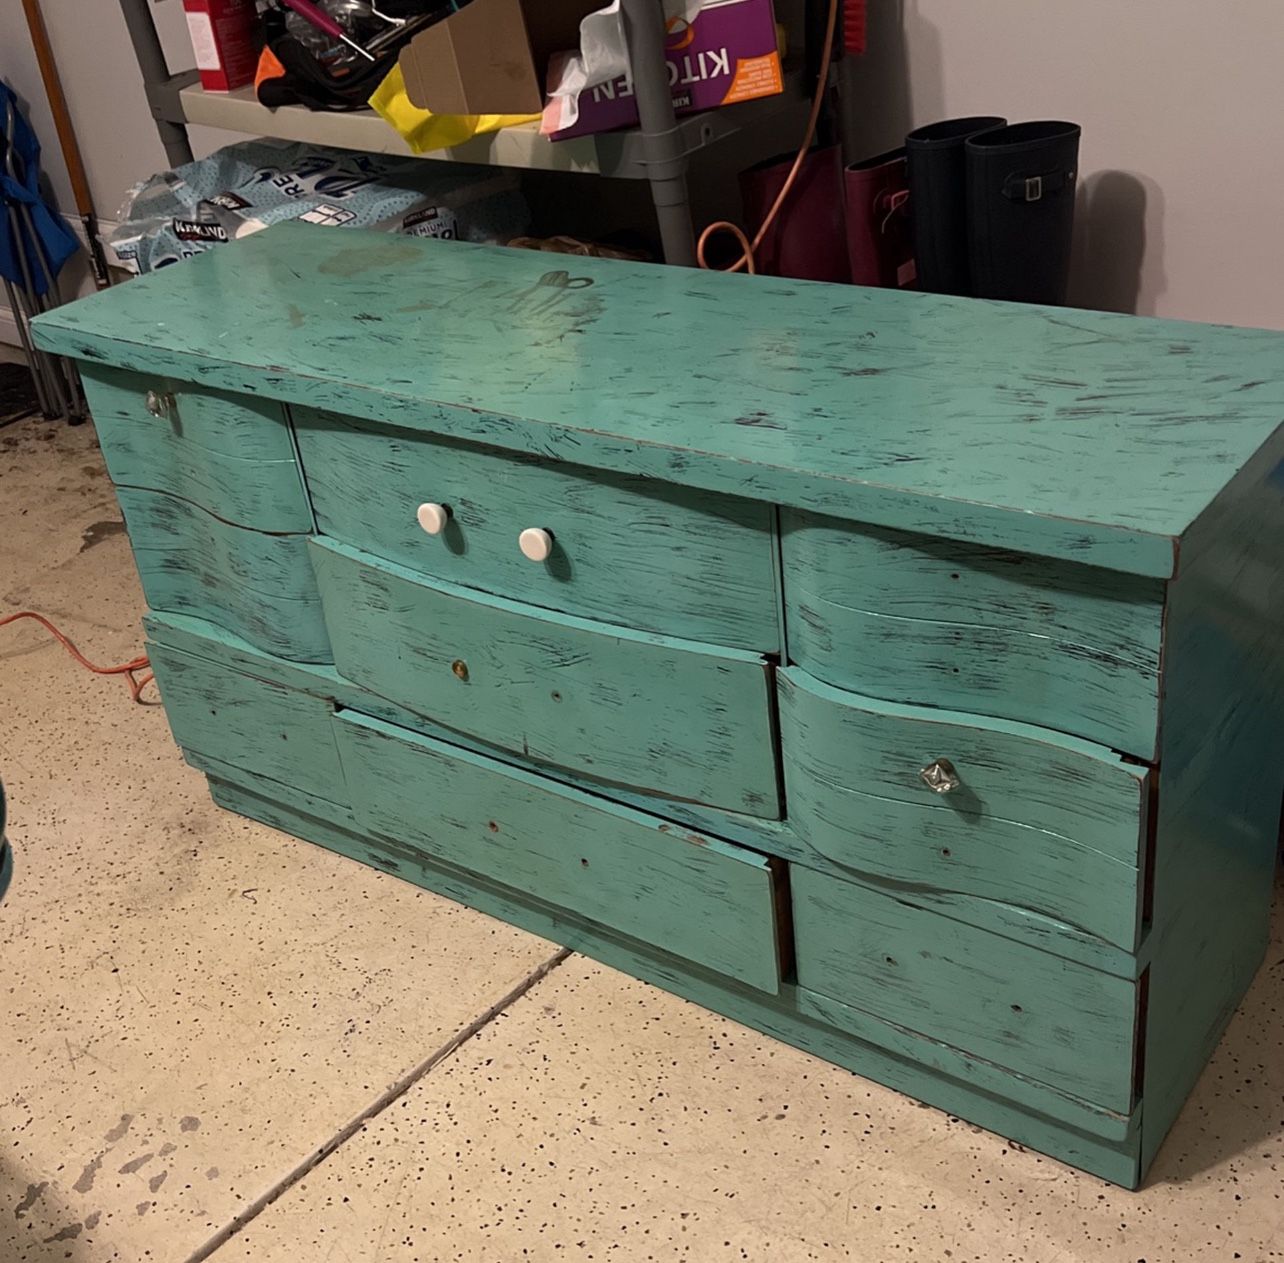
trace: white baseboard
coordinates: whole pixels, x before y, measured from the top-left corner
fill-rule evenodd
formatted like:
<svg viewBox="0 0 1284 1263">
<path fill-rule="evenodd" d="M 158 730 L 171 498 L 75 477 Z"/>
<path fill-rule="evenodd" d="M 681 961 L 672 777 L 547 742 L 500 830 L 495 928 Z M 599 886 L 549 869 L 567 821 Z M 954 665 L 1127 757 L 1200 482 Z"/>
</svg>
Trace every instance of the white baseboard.
<svg viewBox="0 0 1284 1263">
<path fill-rule="evenodd" d="M 88 243 L 83 225 L 78 218 L 67 218 L 66 223 L 82 244 L 82 252 L 72 258 L 61 275 L 65 279 L 72 277 L 78 278 L 77 294 L 68 293 L 69 286 L 64 285 L 64 292 L 69 300 L 93 291 L 94 286 L 87 256 Z M 14 313 L 5 304 L 4 290 L 0 287 L 0 344 L 16 347 L 21 346 L 18 324 Z M 115 255 L 106 241 L 116 226 L 114 221 L 98 220 L 99 236 L 103 242 L 109 265 L 115 264 Z"/>
</svg>

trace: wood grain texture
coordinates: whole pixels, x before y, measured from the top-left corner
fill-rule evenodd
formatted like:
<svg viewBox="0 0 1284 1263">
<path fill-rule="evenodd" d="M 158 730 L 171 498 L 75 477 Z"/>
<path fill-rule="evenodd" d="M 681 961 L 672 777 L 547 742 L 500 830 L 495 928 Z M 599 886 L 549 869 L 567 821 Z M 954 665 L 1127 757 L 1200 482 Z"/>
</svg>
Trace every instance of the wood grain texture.
<svg viewBox="0 0 1284 1263">
<path fill-rule="evenodd" d="M 535 605 L 641 630 L 765 653 L 779 650 L 778 604 L 773 559 L 775 545 L 772 506 L 472 445 L 451 442 L 344 419 L 312 409 L 295 408 L 293 419 L 320 532 L 428 575 Z M 532 525 L 550 531 L 555 550 L 545 563 L 532 563 L 518 550 L 518 534 Z M 433 538 L 416 522 L 416 509 L 425 500 L 451 507 L 447 530 Z"/>
<path fill-rule="evenodd" d="M 872 696 L 1013 719 L 1078 735 L 1144 759 L 1154 758 L 1157 738 L 1159 659 L 1163 609 L 1162 585 L 1155 581 L 1000 551 L 849 525 L 829 518 L 784 514 L 782 544 L 790 658 L 828 683 Z"/>
<path fill-rule="evenodd" d="M 307 554 L 307 535 L 269 535 L 227 523 L 188 502 L 159 492 L 120 487 L 116 491 L 124 514 L 142 586 L 151 609 L 192 615 L 223 626 L 265 651 L 298 661 L 329 662 L 331 654 L 313 572 Z"/>
<path fill-rule="evenodd" d="M 1164 588 L 1158 581 L 1009 552 L 852 524 L 810 514 L 785 512 L 780 523 L 791 658 L 827 682 L 872 695 L 1016 719 L 1074 733 L 1149 760 L 1155 755 Z"/>
<path fill-rule="evenodd" d="M 1125 1118 L 1083 1102 L 1078 1126 L 1059 1120 L 1081 1105 L 1071 1098 L 1050 1099 L 1046 1087 L 1004 1071 L 869 1016 L 862 1028 L 887 1046 L 854 1036 L 842 1027 L 836 1004 L 783 983 L 777 996 L 759 991 L 632 940 L 574 914 L 542 903 L 534 894 L 495 884 L 403 844 L 351 832 L 329 804 L 281 793 L 281 787 L 238 771 L 230 778 L 209 780 L 216 803 L 524 928 L 885 1085 L 1118 1184 L 1136 1188 L 1140 1110 Z M 823 1020 L 807 1014 L 813 1004 L 829 1010 Z"/>
<path fill-rule="evenodd" d="M 1272 877 L 1276 874 L 1284 774 L 1284 578 L 1279 559 L 1284 530 L 1284 433 L 1279 433 L 1229 485 L 1182 542 L 1179 577 L 1172 587 L 1165 659 L 1161 784 L 1155 857 L 1153 955 L 1148 1002 L 1144 1087 L 1143 1166 L 1148 1166 L 1260 964 L 1268 941 Z"/>
<path fill-rule="evenodd" d="M 796 866 L 791 872 L 798 985 L 944 1044 L 1124 1115 L 1132 1110 L 1137 991 L 1135 982 L 1097 972 L 945 918 L 888 895 Z"/>
<path fill-rule="evenodd" d="M 779 673 L 782 756 L 790 820 L 800 836 L 824 855 L 854 872 L 948 895 L 1030 909 L 1131 952 L 1140 931 L 1142 815 L 1147 793 L 1146 770 L 1125 764 L 1109 752 L 1020 725 L 886 703 L 835 690 L 792 668 Z M 940 756 L 950 759 L 963 783 L 953 792 L 939 796 L 922 783 L 919 770 Z"/>
<path fill-rule="evenodd" d="M 311 550 L 339 672 L 365 689 L 446 725 L 553 767 L 563 767 L 594 778 L 768 818 L 779 817 L 767 666 L 753 655 L 612 628 L 426 580 L 401 567 L 338 543 L 315 541 Z M 454 663 L 465 663 L 466 679 L 457 676 Z"/>
<path fill-rule="evenodd" d="M 601 793 L 601 782 L 564 768 L 552 769 L 499 746 L 456 731 L 376 695 L 338 674 L 331 665 L 294 663 L 270 655 L 220 627 L 192 616 L 148 612 L 143 621 L 150 639 L 221 665 L 227 669 L 253 675 L 320 697 L 339 707 L 356 710 L 421 734 L 451 743 L 525 770 L 552 776 L 571 787 Z M 786 820 L 770 820 L 665 797 L 663 793 L 646 793 L 612 785 L 610 795 L 621 803 L 780 858 L 816 862 L 817 852 L 797 839 Z M 1088 947 L 1095 963 L 1102 955 L 1103 945 L 1093 939 Z"/>
<path fill-rule="evenodd" d="M 266 653 L 224 629 L 191 616 L 150 613 L 143 619 L 150 639 L 221 665 L 225 669 L 258 676 L 417 732 L 533 772 L 555 776 L 565 784 L 590 792 L 601 792 L 601 784 L 563 768 L 551 769 L 498 746 L 457 732 L 372 693 L 339 675 L 332 666 L 287 662 Z M 1121 977 L 1136 978 L 1148 962 L 1144 951 L 1136 955 L 1052 918 L 1014 905 L 918 886 L 913 891 L 914 900 L 945 915 Z M 853 871 L 829 859 L 799 836 L 791 820 L 772 821 L 682 802 L 660 793 L 646 794 L 612 786 L 611 797 L 625 804 L 764 853 L 843 876 Z"/>
<path fill-rule="evenodd" d="M 353 712 L 340 712 L 335 722 L 355 818 L 362 829 L 424 848 L 430 854 L 519 890 L 538 892 L 540 898 L 769 992 L 779 990 L 780 973 L 774 861 L 623 808 Z"/>
<path fill-rule="evenodd" d="M 118 486 L 162 491 L 187 500 L 233 524 L 268 532 L 308 532 L 314 527 L 281 404 L 226 393 L 86 363 L 81 375 L 109 474 Z M 145 398 L 150 389 L 171 393 L 176 401 L 168 417 L 153 417 L 146 409 Z"/>
<path fill-rule="evenodd" d="M 35 323 L 36 339 L 46 349 L 416 429 L 904 529 L 1165 578 L 1173 571 L 1175 541 L 1284 417 L 1283 335 L 1075 311 L 594 260 L 552 260 L 534 253 L 283 224 L 243 241 L 47 314 Z M 567 271 L 590 285 L 564 288 Z"/>
<path fill-rule="evenodd" d="M 264 678 L 232 671 L 212 662 L 151 641 L 147 647 L 174 739 L 194 765 L 209 771 L 202 755 L 302 791 L 337 800 L 344 798 L 343 778 L 331 722 L 332 708 L 329 702 Z"/>
<path fill-rule="evenodd" d="M 1125 1142 L 1136 1132 L 1138 1123 L 1137 1114 L 1116 1113 L 1060 1091 L 1054 1087 L 1014 1073 L 998 1065 L 879 1018 L 870 1013 L 800 987 L 795 992 L 798 1011 L 895 1054 L 915 1060 L 924 1067 L 998 1095 L 1048 1118 L 1110 1141 Z"/>
</svg>

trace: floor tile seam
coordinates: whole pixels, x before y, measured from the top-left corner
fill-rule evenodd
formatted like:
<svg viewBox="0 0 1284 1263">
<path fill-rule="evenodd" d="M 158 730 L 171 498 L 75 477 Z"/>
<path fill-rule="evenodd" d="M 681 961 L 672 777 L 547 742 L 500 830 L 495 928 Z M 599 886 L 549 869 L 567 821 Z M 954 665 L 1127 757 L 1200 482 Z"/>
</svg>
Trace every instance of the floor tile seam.
<svg viewBox="0 0 1284 1263">
<path fill-rule="evenodd" d="M 503 996 L 387 1088 L 299 1163 L 248 1204 L 182 1262 L 201 1263 L 210 1258 L 276 1201 L 332 1155 L 421 1080 L 525 995 L 573 953 L 563 947 L 534 968 Z"/>
</svg>

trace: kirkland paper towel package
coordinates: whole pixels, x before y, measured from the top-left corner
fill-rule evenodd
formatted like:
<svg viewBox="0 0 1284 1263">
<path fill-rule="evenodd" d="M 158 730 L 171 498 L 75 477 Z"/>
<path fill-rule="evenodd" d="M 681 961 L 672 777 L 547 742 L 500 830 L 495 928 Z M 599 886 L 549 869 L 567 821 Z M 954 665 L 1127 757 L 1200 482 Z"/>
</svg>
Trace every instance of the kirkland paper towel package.
<svg viewBox="0 0 1284 1263">
<path fill-rule="evenodd" d="M 380 229 L 394 233 L 500 244 L 528 230 L 528 210 L 514 174 L 483 167 L 439 164 L 388 156 L 361 154 L 289 142 L 254 140 L 231 145 L 206 158 L 146 180 L 130 192 L 109 242 L 123 266 L 134 272 L 150 272 L 284 220 L 295 219 L 320 225 Z"/>
</svg>

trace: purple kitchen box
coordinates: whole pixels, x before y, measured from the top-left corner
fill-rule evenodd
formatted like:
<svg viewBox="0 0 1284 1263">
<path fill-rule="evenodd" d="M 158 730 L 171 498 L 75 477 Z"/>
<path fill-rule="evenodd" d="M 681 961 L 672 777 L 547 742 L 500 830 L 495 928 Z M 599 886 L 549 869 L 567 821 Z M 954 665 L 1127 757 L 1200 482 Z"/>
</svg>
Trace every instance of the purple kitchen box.
<svg viewBox="0 0 1284 1263">
<path fill-rule="evenodd" d="M 690 23 L 670 21 L 665 51 L 675 111 L 679 116 L 736 102 L 778 94 L 784 90 L 772 0 L 709 0 Z M 638 113 L 630 79 L 623 77 L 582 91 L 578 98 L 579 116 L 574 124 L 561 128 L 563 101 L 553 97 L 544 111 L 542 130 L 554 141 L 637 125 Z M 556 82 L 564 54 L 554 54 L 550 61 L 549 82 Z"/>
</svg>

